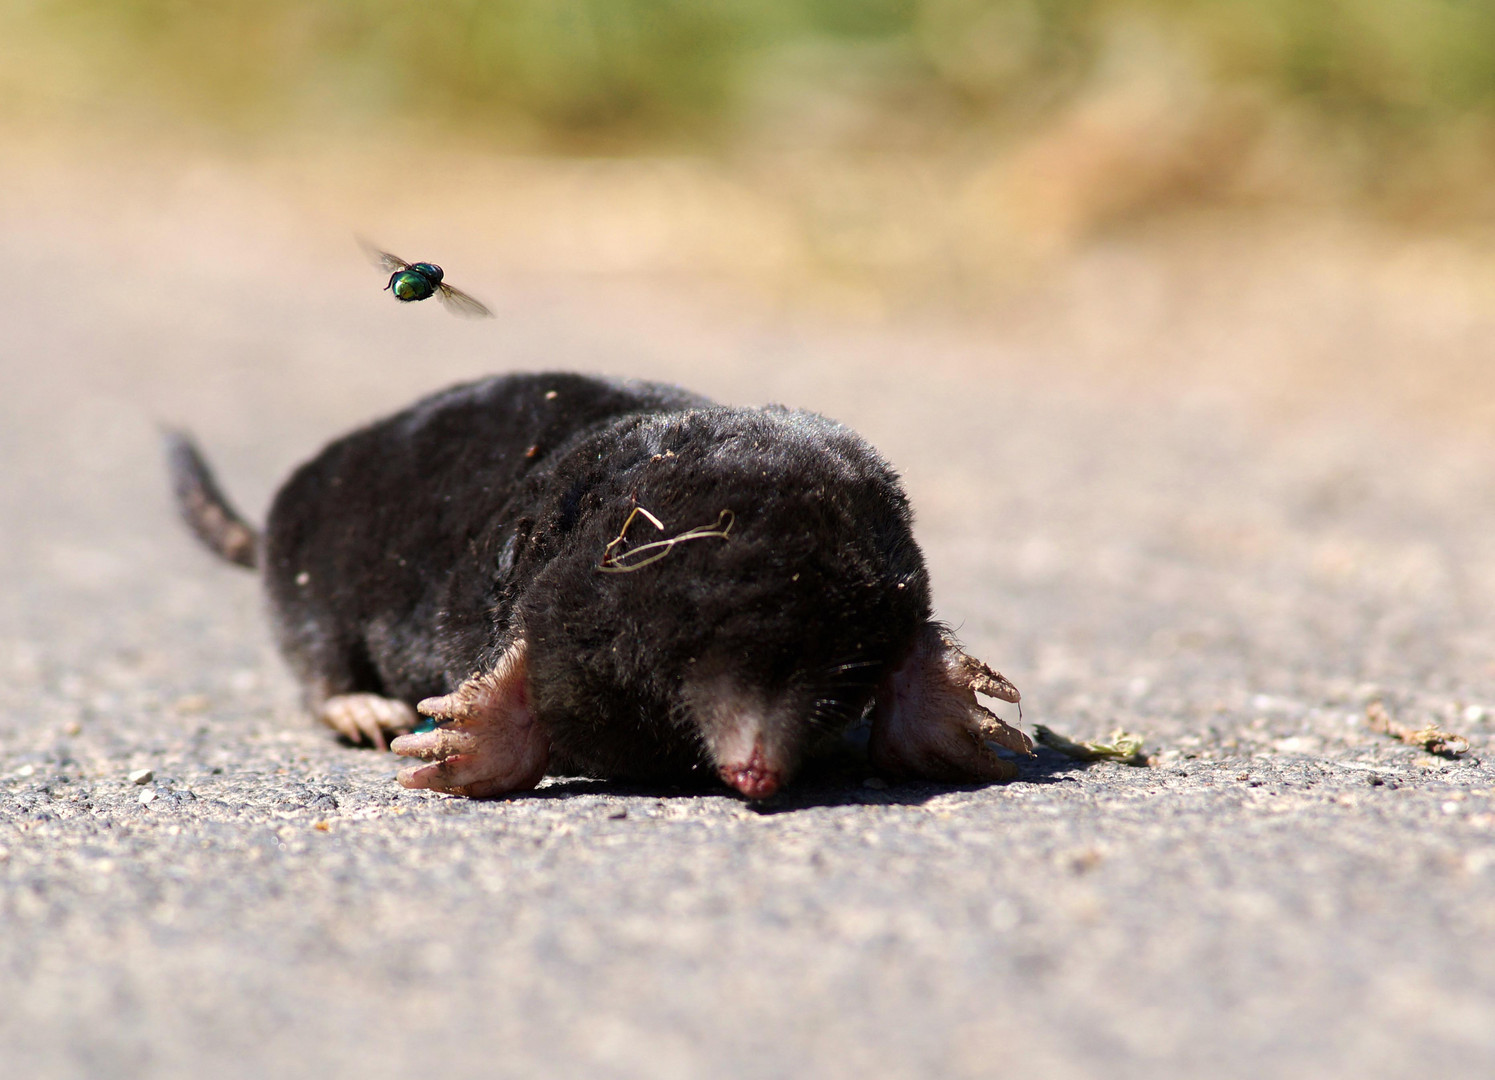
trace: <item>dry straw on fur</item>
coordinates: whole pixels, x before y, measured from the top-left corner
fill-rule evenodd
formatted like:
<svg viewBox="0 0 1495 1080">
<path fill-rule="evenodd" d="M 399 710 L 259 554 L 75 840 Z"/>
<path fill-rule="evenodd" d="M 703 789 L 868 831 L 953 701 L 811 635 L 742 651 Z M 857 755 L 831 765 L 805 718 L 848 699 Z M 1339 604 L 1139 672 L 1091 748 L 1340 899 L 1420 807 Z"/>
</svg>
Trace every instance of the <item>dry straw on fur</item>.
<svg viewBox="0 0 1495 1080">
<path fill-rule="evenodd" d="M 684 541 L 709 538 L 728 539 L 730 530 L 735 520 L 735 514 L 727 508 L 721 511 L 714 526 L 698 526 L 666 539 L 650 542 L 625 552 L 618 553 L 614 550 L 624 542 L 629 527 L 637 516 L 642 515 L 661 532 L 666 527 L 654 514 L 641 506 L 636 506 L 628 515 L 618 536 L 606 546 L 597 570 L 606 573 L 628 573 L 642 568 L 667 556 L 676 544 Z M 646 557 L 636 558 L 647 552 L 653 552 Z"/>
</svg>

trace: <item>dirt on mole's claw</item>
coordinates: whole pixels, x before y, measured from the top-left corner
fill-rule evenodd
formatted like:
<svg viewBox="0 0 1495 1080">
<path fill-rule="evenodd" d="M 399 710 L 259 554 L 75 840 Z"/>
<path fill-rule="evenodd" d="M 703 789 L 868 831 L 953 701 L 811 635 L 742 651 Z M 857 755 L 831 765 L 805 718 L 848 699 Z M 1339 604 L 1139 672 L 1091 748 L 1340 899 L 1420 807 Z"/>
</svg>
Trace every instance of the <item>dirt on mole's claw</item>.
<svg viewBox="0 0 1495 1080">
<path fill-rule="evenodd" d="M 472 753 L 476 748 L 476 740 L 472 734 L 454 729 L 437 728 L 429 731 L 400 736 L 391 743 L 390 749 L 401 755 L 419 758 L 424 761 L 435 761 L 463 753 Z"/>
<path fill-rule="evenodd" d="M 973 708 L 978 711 L 979 738 L 998 744 L 1009 751 L 1033 757 L 1033 744 L 1031 739 L 1021 730 L 1009 724 L 977 703 Z"/>
<path fill-rule="evenodd" d="M 940 637 L 947 650 L 948 661 L 954 678 L 976 693 L 1014 704 L 1020 702 L 1021 695 L 1017 688 L 1004 676 L 980 660 L 964 652 L 951 634 L 942 632 Z"/>
</svg>

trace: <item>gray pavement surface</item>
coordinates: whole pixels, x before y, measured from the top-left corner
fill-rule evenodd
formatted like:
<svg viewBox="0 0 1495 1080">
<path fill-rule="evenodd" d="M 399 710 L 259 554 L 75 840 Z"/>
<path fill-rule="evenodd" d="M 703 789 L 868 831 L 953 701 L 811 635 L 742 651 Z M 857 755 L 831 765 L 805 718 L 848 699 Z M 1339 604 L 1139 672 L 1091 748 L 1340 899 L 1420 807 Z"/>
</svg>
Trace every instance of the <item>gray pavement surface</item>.
<svg viewBox="0 0 1495 1080">
<path fill-rule="evenodd" d="M 1302 274 L 1257 275 L 1262 310 L 1192 315 L 1163 254 L 1117 252 L 1085 262 L 1056 306 L 1091 312 L 1085 334 L 819 322 L 684 283 L 467 273 L 457 279 L 498 311 L 492 323 L 458 323 L 432 305 L 397 310 L 353 249 L 299 240 L 280 220 L 167 230 L 168 212 L 102 230 L 12 207 L 0 225 L 0 1072 L 9 1077 L 516 1076 L 601 1077 L 1492 1076 L 1495 1068 L 1495 449 L 1484 430 L 1419 423 L 1348 396 L 1285 413 L 1230 379 L 1214 384 L 1136 363 L 1127 307 L 1085 304 L 1153 282 L 1159 322 L 1209 348 L 1243 353 L 1265 318 L 1304 362 L 1349 365 L 1388 320 L 1406 331 L 1386 351 L 1445 341 L 1382 296 L 1306 289 Z M 674 379 L 732 402 L 783 401 L 824 411 L 861 429 L 906 473 L 942 616 L 1025 693 L 1023 720 L 1091 739 L 1120 726 L 1145 734 L 1154 766 L 1080 765 L 1045 751 L 1009 785 L 979 788 L 813 779 L 759 808 L 728 796 L 561 779 L 513 801 L 473 802 L 400 790 L 393 756 L 342 746 L 302 716 L 263 622 L 255 580 L 195 549 L 169 510 L 154 429 L 163 420 L 193 427 L 238 503 L 257 518 L 286 470 L 340 431 L 462 377 L 540 366 Z M 1378 696 L 1399 719 L 1462 733 L 1472 749 L 1448 761 L 1366 730 L 1365 704 Z M 1065 358 L 1080 342 L 1136 376 L 1117 380 Z"/>
</svg>

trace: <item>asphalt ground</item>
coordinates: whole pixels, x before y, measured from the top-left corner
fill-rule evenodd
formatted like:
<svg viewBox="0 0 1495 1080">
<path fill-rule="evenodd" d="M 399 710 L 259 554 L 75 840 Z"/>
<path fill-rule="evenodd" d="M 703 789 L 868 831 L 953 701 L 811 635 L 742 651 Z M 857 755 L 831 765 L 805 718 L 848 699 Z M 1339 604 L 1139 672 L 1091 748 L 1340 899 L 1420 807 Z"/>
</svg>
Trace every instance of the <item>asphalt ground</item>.
<svg viewBox="0 0 1495 1080">
<path fill-rule="evenodd" d="M 811 315 L 685 276 L 490 273 L 473 254 L 450 277 L 496 308 L 493 322 L 461 323 L 430 304 L 397 309 L 351 244 L 330 243 L 267 195 L 144 205 L 9 201 L 0 224 L 0 1054 L 11 1077 L 509 1076 L 648 1077 L 909 1076 L 1490 1076 L 1495 1067 L 1495 452 L 1483 425 L 1490 388 L 1468 374 L 1490 359 L 1486 294 L 1400 271 L 1332 232 L 1308 260 L 1247 229 L 1232 241 L 1118 238 L 1085 251 L 987 321 Z M 1024 692 L 1023 721 L 1092 740 L 1120 727 L 1144 735 L 1150 766 L 1077 762 L 1045 749 L 1002 787 L 888 784 L 859 770 L 809 778 L 762 806 L 711 793 L 554 778 L 524 798 L 479 803 L 399 789 L 394 756 L 343 746 L 306 719 L 269 638 L 254 577 L 200 553 L 171 513 L 156 439 L 159 422 L 192 427 L 234 498 L 256 519 L 287 470 L 341 431 L 464 377 L 543 367 L 673 379 L 732 403 L 784 402 L 823 411 L 861 430 L 905 472 L 942 617 Z M 1367 729 L 1366 705 L 1378 699 L 1397 720 L 1464 735 L 1468 752 L 1443 758 Z"/>
</svg>

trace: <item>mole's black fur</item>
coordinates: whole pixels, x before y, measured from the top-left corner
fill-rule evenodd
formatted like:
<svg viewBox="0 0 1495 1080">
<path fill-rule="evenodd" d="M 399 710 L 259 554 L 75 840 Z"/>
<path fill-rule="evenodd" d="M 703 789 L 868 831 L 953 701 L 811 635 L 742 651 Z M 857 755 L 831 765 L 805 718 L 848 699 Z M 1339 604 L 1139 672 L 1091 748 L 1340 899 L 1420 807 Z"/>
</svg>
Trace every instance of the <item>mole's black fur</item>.
<svg viewBox="0 0 1495 1080">
<path fill-rule="evenodd" d="M 893 469 L 856 433 L 819 415 L 782 408 L 728 408 L 665 385 L 544 374 L 501 376 L 452 388 L 333 443 L 293 474 L 276 496 L 260 539 L 231 510 L 186 436 L 169 436 L 179 505 L 201 539 L 228 559 L 259 562 L 282 648 L 324 720 L 353 738 L 409 730 L 415 705 L 447 722 L 443 731 L 396 740 L 396 749 L 441 764 L 401 776 L 406 783 L 477 795 L 531 786 L 544 772 L 647 779 L 679 778 L 706 768 L 754 798 L 778 789 L 816 738 L 840 733 L 879 697 L 887 771 L 924 775 L 1003 776 L 1008 767 L 982 746 L 964 770 L 920 765 L 905 730 L 931 724 L 930 692 L 907 690 L 969 660 L 931 622 L 928 576 L 912 534 L 910 509 Z M 599 568 L 635 506 L 663 522 L 663 532 L 638 515 L 613 555 L 729 519 L 728 534 L 678 543 L 656 561 L 616 574 Z M 964 743 L 980 742 L 982 719 L 963 722 Z M 953 691 L 974 704 L 971 688 L 1010 697 L 967 681 Z M 917 655 L 920 676 L 900 675 Z"/>
</svg>

